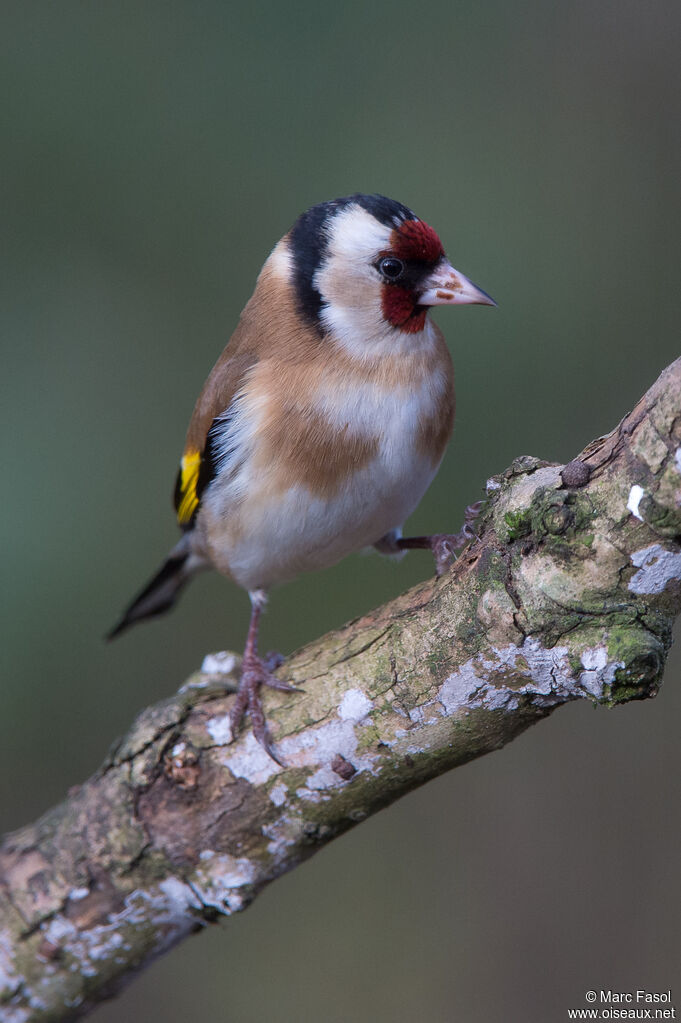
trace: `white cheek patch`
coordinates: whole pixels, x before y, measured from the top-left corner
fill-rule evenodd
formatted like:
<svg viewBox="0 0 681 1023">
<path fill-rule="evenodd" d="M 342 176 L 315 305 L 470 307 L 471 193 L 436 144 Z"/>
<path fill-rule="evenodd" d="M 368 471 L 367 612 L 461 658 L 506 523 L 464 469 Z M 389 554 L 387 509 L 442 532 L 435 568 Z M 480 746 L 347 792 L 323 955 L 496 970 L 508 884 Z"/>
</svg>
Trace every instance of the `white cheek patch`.
<svg viewBox="0 0 681 1023">
<path fill-rule="evenodd" d="M 369 352 L 376 355 L 376 343 L 380 342 L 382 347 L 389 347 L 389 340 L 393 333 L 398 333 L 384 319 L 380 301 L 368 299 L 359 308 L 342 306 L 335 303 L 323 305 L 320 312 L 320 320 L 325 328 L 343 347 L 347 351 L 355 357 L 366 356 Z"/>
<path fill-rule="evenodd" d="M 315 274 L 313 282 L 322 297 L 321 320 L 324 326 L 353 356 L 360 357 L 370 351 L 375 354 L 376 343 L 387 343 L 397 331 L 384 320 L 381 304 L 381 278 L 374 264 L 380 253 L 389 247 L 392 228 L 381 224 L 370 214 L 358 206 L 352 206 L 340 213 L 331 222 L 327 252 L 324 261 Z"/>
<path fill-rule="evenodd" d="M 379 223 L 374 217 L 361 207 L 352 205 L 335 216 L 330 225 L 327 263 L 338 259 L 348 268 L 366 272 L 365 268 L 375 260 L 380 252 L 389 247 L 392 229 Z M 376 270 L 372 275 L 376 280 Z"/>
</svg>

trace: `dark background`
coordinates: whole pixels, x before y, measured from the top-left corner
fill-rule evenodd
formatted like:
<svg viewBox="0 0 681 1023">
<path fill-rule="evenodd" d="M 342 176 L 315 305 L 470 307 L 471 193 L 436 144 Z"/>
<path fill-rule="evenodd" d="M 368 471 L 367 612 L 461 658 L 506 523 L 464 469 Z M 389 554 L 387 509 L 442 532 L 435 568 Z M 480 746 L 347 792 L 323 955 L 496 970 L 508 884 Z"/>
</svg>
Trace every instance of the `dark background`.
<svg viewBox="0 0 681 1023">
<path fill-rule="evenodd" d="M 249 612 L 245 594 L 216 576 L 199 578 L 173 615 L 105 646 L 101 637 L 177 537 L 169 499 L 188 417 L 201 384 L 228 337 L 269 250 L 304 207 L 351 191 L 379 191 L 406 203 L 438 230 L 454 264 L 494 295 L 500 308 L 443 310 L 435 314 L 452 347 L 458 380 L 458 425 L 442 471 L 411 523 L 414 533 L 458 528 L 464 506 L 478 497 L 487 477 L 523 453 L 564 461 L 617 422 L 678 352 L 681 8 L 677 2 L 451 3 L 244 4 L 201 3 L 4 3 L 0 36 L 0 93 L 3 97 L 2 444 L 2 699 L 0 717 L 0 806 L 3 828 L 19 827 L 93 771 L 139 708 L 172 693 L 209 650 L 242 646 Z M 562 1021 L 590 988 L 674 990 L 679 1000 L 679 655 L 675 655 L 658 700 L 611 711 L 570 705 L 502 751 L 444 777 L 366 822 L 264 893 L 248 912 L 179 947 L 93 1016 L 98 1023 L 199 1019 L 238 1021 Z M 398 593 L 432 571 L 428 557 L 417 552 L 398 565 L 360 556 L 274 593 L 262 645 L 287 651 Z"/>
</svg>

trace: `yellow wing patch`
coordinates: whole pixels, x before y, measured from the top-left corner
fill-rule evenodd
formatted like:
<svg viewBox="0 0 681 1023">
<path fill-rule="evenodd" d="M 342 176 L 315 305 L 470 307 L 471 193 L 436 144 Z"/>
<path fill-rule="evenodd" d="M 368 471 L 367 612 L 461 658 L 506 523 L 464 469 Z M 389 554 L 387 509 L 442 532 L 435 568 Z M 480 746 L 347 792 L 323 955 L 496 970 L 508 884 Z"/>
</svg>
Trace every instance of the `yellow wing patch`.
<svg viewBox="0 0 681 1023">
<path fill-rule="evenodd" d="M 199 503 L 199 497 L 197 493 L 197 486 L 201 461 L 201 452 L 194 450 L 190 450 L 181 459 L 178 491 L 177 516 L 180 525 L 184 526 L 189 524 Z"/>
</svg>

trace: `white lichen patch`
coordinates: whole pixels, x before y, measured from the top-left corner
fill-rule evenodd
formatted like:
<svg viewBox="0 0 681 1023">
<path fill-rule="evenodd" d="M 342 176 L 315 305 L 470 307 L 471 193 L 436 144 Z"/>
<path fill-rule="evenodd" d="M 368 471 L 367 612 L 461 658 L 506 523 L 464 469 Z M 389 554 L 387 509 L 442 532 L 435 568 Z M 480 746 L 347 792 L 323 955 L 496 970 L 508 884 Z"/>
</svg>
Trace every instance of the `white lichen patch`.
<svg viewBox="0 0 681 1023">
<path fill-rule="evenodd" d="M 246 901 L 245 889 L 250 888 L 256 878 L 256 866 L 245 857 L 238 858 L 222 853 L 218 853 L 205 849 L 201 854 L 200 863 L 191 879 L 192 887 L 199 897 L 204 906 L 211 906 L 223 913 L 237 912 L 245 907 Z"/>
<path fill-rule="evenodd" d="M 277 784 L 269 791 L 269 798 L 276 807 L 282 805 L 286 800 L 288 791 L 286 786 L 283 784 Z"/>
<path fill-rule="evenodd" d="M 213 717 L 206 722 L 206 728 L 214 742 L 218 745 L 227 745 L 231 743 L 232 739 L 232 732 L 229 714 Z"/>
<path fill-rule="evenodd" d="M 101 962 L 113 959 L 115 953 L 125 945 L 125 940 L 121 930 L 121 924 L 126 915 L 122 914 L 111 914 L 106 923 L 81 930 L 62 915 L 58 915 L 42 928 L 45 939 L 69 954 L 77 964 L 78 972 L 87 978 L 99 975 Z"/>
<path fill-rule="evenodd" d="M 112 931 L 106 942 L 98 942 L 92 949 L 90 955 L 91 959 L 108 960 L 112 958 L 112 952 L 123 947 L 125 943 L 122 933 Z"/>
<path fill-rule="evenodd" d="M 77 933 L 77 929 L 73 923 L 61 914 L 56 914 L 42 929 L 43 933 L 46 939 L 51 943 L 55 945 L 60 945 L 64 940 Z"/>
<path fill-rule="evenodd" d="M 244 778 L 254 785 L 261 785 L 282 770 L 255 738 L 252 731 L 248 731 L 243 737 L 238 744 L 232 747 L 226 747 L 221 756 L 221 761 L 230 771 L 234 777 Z M 231 729 L 229 738 L 221 741 L 228 744 L 231 740 Z"/>
<path fill-rule="evenodd" d="M 511 644 L 501 649 L 493 648 L 494 659 L 478 656 L 471 659 L 445 681 L 439 692 L 439 700 L 447 714 L 453 714 L 467 706 L 482 707 L 489 709 L 515 710 L 519 705 L 521 696 L 531 695 L 540 706 L 549 706 L 565 698 L 563 680 L 570 676 L 567 647 L 543 648 L 534 638 L 527 638 L 521 646 Z"/>
<path fill-rule="evenodd" d="M 437 719 L 441 712 L 441 708 L 437 701 L 433 700 L 410 709 L 409 713 L 409 717 L 412 722 L 418 724 L 430 723 Z"/>
<path fill-rule="evenodd" d="M 349 689 L 344 695 L 339 706 L 338 711 L 339 717 L 343 720 L 347 720 L 358 722 L 367 717 L 374 705 L 372 701 L 359 689 Z"/>
<path fill-rule="evenodd" d="M 233 652 L 227 651 L 221 651 L 216 653 L 205 655 L 200 669 L 202 674 L 215 675 L 230 674 L 235 671 L 237 664 L 237 657 Z"/>
<path fill-rule="evenodd" d="M 339 755 L 352 763 L 356 772 L 373 768 L 374 758 L 367 755 L 357 757 L 358 734 L 374 705 L 360 689 L 351 689 L 345 693 L 338 707 L 338 716 L 317 727 L 308 728 L 298 733 L 285 737 L 276 743 L 276 749 L 286 768 L 312 767 L 314 771 L 297 793 L 300 798 L 317 801 L 319 791 L 345 784 L 344 779 L 332 769 L 331 763 Z M 243 736 L 235 747 L 228 747 L 232 732 L 227 732 L 228 717 L 211 719 L 206 726 L 217 743 L 226 747 L 221 754 L 221 761 L 235 777 L 243 778 L 255 785 L 261 785 L 283 770 L 267 753 L 250 732 Z M 282 786 L 271 791 L 270 797 L 276 806 L 279 798 L 283 804 L 287 790 Z"/>
<path fill-rule="evenodd" d="M 612 687 L 617 669 L 624 667 L 624 662 L 620 661 L 609 662 L 607 649 L 605 645 L 585 649 L 581 655 L 581 661 L 585 670 L 579 674 L 579 685 L 589 694 L 597 698 L 602 698 L 605 686 Z"/>
<path fill-rule="evenodd" d="M 289 860 L 289 850 L 301 839 L 302 829 L 300 820 L 285 813 L 274 823 L 262 826 L 262 834 L 270 840 L 268 844 L 268 851 L 276 862 L 285 863 Z"/>
<path fill-rule="evenodd" d="M 321 791 L 305 787 L 301 787 L 296 790 L 296 794 L 299 799 L 309 802 L 318 803 L 322 801 Z M 328 787 L 328 785 L 324 785 L 321 787 Z"/>
<path fill-rule="evenodd" d="M 177 877 L 169 876 L 149 890 L 136 889 L 125 898 L 123 908 L 109 914 L 104 921 L 93 926 L 80 928 L 62 914 L 58 914 L 42 926 L 42 934 L 47 941 L 60 948 L 63 956 L 72 962 L 74 970 L 84 977 L 101 976 L 103 963 L 123 964 L 134 946 L 137 929 L 144 937 L 145 944 L 150 926 L 155 930 L 155 953 L 164 952 L 193 929 L 203 904 L 199 895 L 189 884 Z M 231 909 L 232 887 L 235 892 L 246 883 L 247 873 L 238 861 L 236 866 L 219 863 L 215 872 L 216 883 L 224 883 L 226 903 Z"/>
<path fill-rule="evenodd" d="M 602 696 L 604 685 L 612 683 L 615 671 L 622 662 L 609 662 L 604 646 L 587 650 L 581 655 L 585 671 L 575 678 L 569 660 L 567 647 L 544 648 L 536 639 L 529 637 L 520 645 L 511 644 L 503 648 L 493 648 L 493 657 L 477 656 L 464 663 L 458 670 L 447 678 L 439 690 L 437 699 L 447 715 L 465 713 L 467 709 L 481 707 L 492 710 L 514 711 L 519 707 L 521 698 L 527 699 L 541 707 L 550 707 L 582 695 L 584 691 L 593 696 Z"/>
<path fill-rule="evenodd" d="M 194 690 L 207 688 L 211 683 L 212 679 L 196 673 L 187 680 L 178 690 L 178 694 L 182 695 Z"/>
<path fill-rule="evenodd" d="M 200 908 L 200 903 L 196 895 L 190 886 L 185 882 L 178 878 L 173 876 L 169 876 L 159 883 L 159 888 L 167 900 L 167 904 L 172 916 L 185 913 L 188 908 Z"/>
<path fill-rule="evenodd" d="M 633 576 L 628 584 L 628 590 L 640 595 L 647 594 L 651 595 L 662 593 L 670 582 L 681 580 L 681 553 L 666 550 L 657 543 L 631 554 L 631 561 L 639 569 Z"/>
<path fill-rule="evenodd" d="M 166 950 L 191 931 L 196 922 L 196 910 L 200 909 L 200 901 L 190 886 L 179 878 L 171 876 L 160 882 L 158 886 L 149 890 L 136 889 L 125 898 L 125 907 L 121 912 L 108 917 L 112 924 L 122 928 L 128 925 L 146 927 L 151 923 L 157 932 L 156 951 L 160 953 Z"/>
<path fill-rule="evenodd" d="M 607 648 L 603 645 L 586 649 L 581 656 L 581 662 L 585 669 L 591 671 L 599 671 L 606 667 L 608 659 Z"/>
<path fill-rule="evenodd" d="M 71 889 L 68 895 L 69 900 L 74 901 L 79 901 L 86 897 L 86 896 L 90 894 L 90 889 L 87 887 L 80 887 Z"/>
<path fill-rule="evenodd" d="M 350 762 L 357 772 L 373 769 L 376 757 L 366 754 L 357 754 L 358 732 L 362 726 L 354 720 L 337 718 L 315 728 L 309 728 L 302 732 L 285 738 L 277 745 L 287 766 L 296 767 L 314 767 L 315 770 L 307 780 L 305 786 L 299 795 L 305 798 L 305 789 L 311 792 L 334 788 L 346 783 L 330 766 L 337 754 Z"/>
<path fill-rule="evenodd" d="M 627 503 L 627 508 L 635 517 L 641 521 L 644 521 L 639 511 L 640 503 L 645 494 L 644 489 L 639 485 L 635 485 L 631 487 Z"/>
</svg>

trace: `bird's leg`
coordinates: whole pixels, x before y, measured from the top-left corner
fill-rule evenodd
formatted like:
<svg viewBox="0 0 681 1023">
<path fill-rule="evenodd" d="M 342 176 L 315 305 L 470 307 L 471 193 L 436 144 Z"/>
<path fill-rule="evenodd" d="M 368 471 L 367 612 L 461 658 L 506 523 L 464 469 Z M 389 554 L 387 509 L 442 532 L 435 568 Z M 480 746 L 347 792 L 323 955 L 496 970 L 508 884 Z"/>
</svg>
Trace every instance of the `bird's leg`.
<svg viewBox="0 0 681 1023">
<path fill-rule="evenodd" d="M 434 555 L 437 577 L 441 576 L 451 565 L 456 556 L 456 552 L 462 548 L 471 540 L 477 538 L 473 528 L 473 524 L 479 515 L 484 503 L 482 500 L 470 505 L 465 509 L 463 526 L 457 534 L 434 534 L 430 536 L 408 537 L 397 537 L 393 539 L 396 551 L 410 549 L 430 549 Z"/>
<path fill-rule="evenodd" d="M 249 713 L 254 735 L 274 761 L 284 766 L 274 752 L 260 697 L 260 686 L 265 685 L 284 692 L 296 692 L 300 691 L 286 682 L 276 677 L 273 672 L 283 660 L 279 654 L 268 654 L 264 659 L 259 656 L 257 650 L 257 643 L 259 623 L 262 610 L 267 600 L 267 595 L 262 589 L 249 592 L 252 606 L 250 622 L 242 662 L 241 677 L 235 700 L 230 713 L 231 734 L 235 737 L 247 709 Z"/>
</svg>

